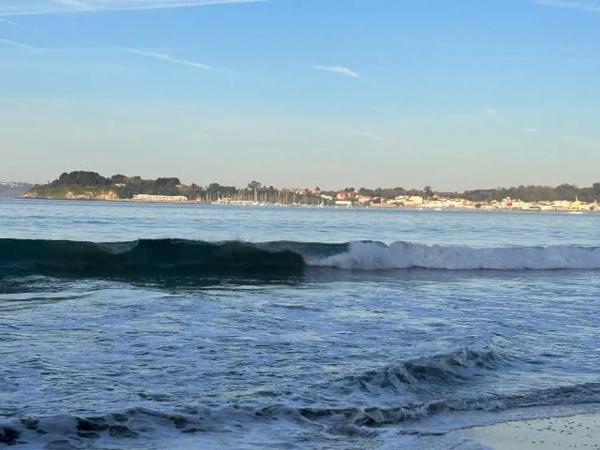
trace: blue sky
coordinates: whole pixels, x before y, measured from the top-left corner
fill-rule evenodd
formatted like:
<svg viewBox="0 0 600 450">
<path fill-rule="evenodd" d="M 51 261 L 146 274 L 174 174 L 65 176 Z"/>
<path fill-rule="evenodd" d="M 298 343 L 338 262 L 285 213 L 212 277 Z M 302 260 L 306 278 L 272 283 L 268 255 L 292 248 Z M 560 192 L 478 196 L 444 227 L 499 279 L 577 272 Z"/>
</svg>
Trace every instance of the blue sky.
<svg viewBox="0 0 600 450">
<path fill-rule="evenodd" d="M 181 177 L 185 182 L 246 184 L 251 178 L 279 186 L 425 186 L 448 190 L 518 184 L 557 184 L 565 182 L 589 185 L 600 178 L 600 0 L 271 0 L 267 1 L 145 0 L 1 0 L 0 15 L 0 179 L 45 182 L 65 170 L 86 169 L 151 177 L 166 175 Z"/>
</svg>

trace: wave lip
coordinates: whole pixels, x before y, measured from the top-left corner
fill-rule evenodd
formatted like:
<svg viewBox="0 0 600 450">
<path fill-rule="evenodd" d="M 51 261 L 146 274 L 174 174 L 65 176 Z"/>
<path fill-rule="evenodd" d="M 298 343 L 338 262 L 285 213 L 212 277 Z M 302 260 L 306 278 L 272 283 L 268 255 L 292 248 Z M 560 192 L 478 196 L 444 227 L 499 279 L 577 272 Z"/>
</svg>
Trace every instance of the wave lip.
<svg viewBox="0 0 600 450">
<path fill-rule="evenodd" d="M 421 268 L 425 269 L 458 270 L 515 270 L 600 269 L 600 247 L 590 247 L 566 245 L 542 247 L 512 247 L 478 248 L 466 246 L 451 246 L 416 244 L 405 242 L 396 242 L 390 245 L 379 242 L 360 241 L 350 243 L 346 252 L 324 257 L 308 255 L 304 257 L 308 265 L 354 270 L 379 270 Z"/>
</svg>

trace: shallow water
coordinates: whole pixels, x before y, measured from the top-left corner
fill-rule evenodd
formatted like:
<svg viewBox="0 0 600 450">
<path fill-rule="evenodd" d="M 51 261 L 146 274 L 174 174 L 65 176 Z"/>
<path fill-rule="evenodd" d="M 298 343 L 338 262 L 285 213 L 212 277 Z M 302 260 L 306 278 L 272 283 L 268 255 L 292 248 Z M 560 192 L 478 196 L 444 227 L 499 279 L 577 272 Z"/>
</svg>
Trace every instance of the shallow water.
<svg viewBox="0 0 600 450">
<path fill-rule="evenodd" d="M 303 449 L 480 448 L 460 433 L 461 428 L 520 417 L 600 411 L 600 352 L 597 314 L 600 304 L 600 268 L 595 251 L 599 245 L 600 216 L 547 214 L 220 207 L 71 202 L 1 201 L 0 210 L 0 314 L 0 441 L 24 448 L 147 449 L 177 448 L 184 449 Z M 120 246 L 53 247 L 40 258 L 41 246 L 23 239 L 64 240 L 91 242 L 129 242 Z M 220 244 L 208 253 L 198 251 L 199 243 L 227 240 L 272 244 L 250 245 L 253 257 L 229 249 Z M 305 264 L 261 263 L 279 251 L 297 254 Z M 162 242 L 160 254 L 147 249 L 158 242 L 137 239 L 187 239 Z M 30 249 L 8 250 L 6 238 Z"/>
</svg>

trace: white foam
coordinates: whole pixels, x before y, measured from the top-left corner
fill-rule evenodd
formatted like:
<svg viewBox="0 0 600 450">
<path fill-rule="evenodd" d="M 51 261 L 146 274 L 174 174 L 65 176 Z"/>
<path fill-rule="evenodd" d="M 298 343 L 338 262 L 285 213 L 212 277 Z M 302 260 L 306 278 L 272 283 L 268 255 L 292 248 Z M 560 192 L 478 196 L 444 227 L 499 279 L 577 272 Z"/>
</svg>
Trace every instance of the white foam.
<svg viewBox="0 0 600 450">
<path fill-rule="evenodd" d="M 600 247 L 565 246 L 477 248 L 466 246 L 450 246 L 415 244 L 404 242 L 398 242 L 388 245 L 377 242 L 352 242 L 347 252 L 324 257 L 314 256 L 305 256 L 306 263 L 311 266 L 319 266 L 353 270 L 372 270 L 418 268 L 454 270 L 475 270 L 479 269 L 500 270 L 528 270 L 575 269 L 600 269 Z"/>
<path fill-rule="evenodd" d="M 110 254 L 117 255 L 124 254 L 129 252 L 135 248 L 139 244 L 139 240 L 134 241 L 114 242 L 109 242 L 97 243 L 96 246 L 102 250 Z"/>
</svg>

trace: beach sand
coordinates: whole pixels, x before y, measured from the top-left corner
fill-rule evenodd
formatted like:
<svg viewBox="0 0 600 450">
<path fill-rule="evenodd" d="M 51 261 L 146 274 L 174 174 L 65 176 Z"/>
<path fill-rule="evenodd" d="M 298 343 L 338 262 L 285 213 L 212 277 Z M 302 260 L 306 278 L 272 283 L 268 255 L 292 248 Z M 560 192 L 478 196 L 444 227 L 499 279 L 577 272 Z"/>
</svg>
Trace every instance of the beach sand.
<svg viewBox="0 0 600 450">
<path fill-rule="evenodd" d="M 542 450 L 575 449 L 600 449 L 600 415 L 580 415 L 571 417 L 538 419 L 534 420 L 509 422 L 488 426 L 474 428 L 464 431 L 467 436 L 495 450 Z"/>
</svg>

